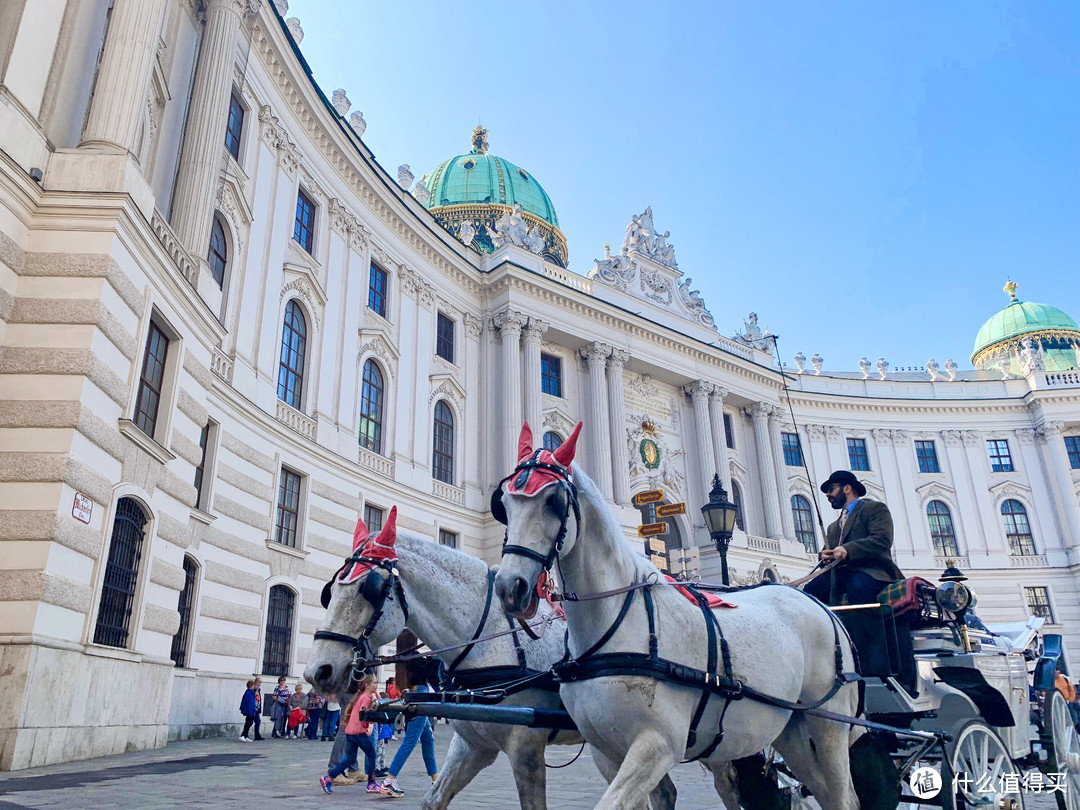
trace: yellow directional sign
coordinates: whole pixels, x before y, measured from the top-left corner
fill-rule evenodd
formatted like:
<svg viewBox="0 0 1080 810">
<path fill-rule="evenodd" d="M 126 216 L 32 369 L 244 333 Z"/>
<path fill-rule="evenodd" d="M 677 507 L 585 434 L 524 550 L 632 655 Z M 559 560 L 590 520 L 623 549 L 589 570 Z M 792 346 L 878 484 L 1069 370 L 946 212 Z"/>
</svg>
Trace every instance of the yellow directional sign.
<svg viewBox="0 0 1080 810">
<path fill-rule="evenodd" d="M 642 537 L 649 537 L 659 535 L 667 534 L 668 527 L 666 523 L 653 523 L 638 526 L 638 534 Z"/>
<path fill-rule="evenodd" d="M 656 508 L 656 517 L 667 517 L 684 514 L 686 513 L 686 502 L 678 502 L 680 503 L 666 504 L 661 505 Z"/>
<path fill-rule="evenodd" d="M 635 506 L 640 506 L 658 502 L 664 498 L 663 489 L 656 489 L 637 493 L 632 499 Z"/>
<path fill-rule="evenodd" d="M 666 554 L 667 550 L 666 543 L 662 540 L 652 538 L 647 539 L 647 546 L 650 552 L 661 554 Z"/>
</svg>

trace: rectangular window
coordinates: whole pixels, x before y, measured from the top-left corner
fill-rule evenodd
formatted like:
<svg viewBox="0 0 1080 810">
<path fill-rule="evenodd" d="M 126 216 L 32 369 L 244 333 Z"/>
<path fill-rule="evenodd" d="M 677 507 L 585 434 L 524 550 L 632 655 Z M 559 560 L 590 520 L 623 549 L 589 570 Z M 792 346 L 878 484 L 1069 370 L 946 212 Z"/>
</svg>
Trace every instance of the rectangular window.
<svg viewBox="0 0 1080 810">
<path fill-rule="evenodd" d="M 990 459 L 991 467 L 992 472 L 1012 472 L 1014 469 L 1007 440 L 987 440 L 987 446 Z"/>
<path fill-rule="evenodd" d="M 239 161 L 239 157 L 244 117 L 244 108 L 237 96 L 234 92 L 230 98 L 230 104 L 225 142 L 226 147 L 235 160 Z"/>
<path fill-rule="evenodd" d="M 1055 622 L 1048 594 L 1048 588 L 1042 586 L 1024 587 L 1025 598 L 1030 615 L 1041 617 L 1046 619 L 1047 623 L 1053 624 Z"/>
<path fill-rule="evenodd" d="M 547 354 L 541 354 L 542 393 L 557 397 L 562 397 L 561 382 L 561 358 Z"/>
<path fill-rule="evenodd" d="M 870 469 L 865 439 L 853 438 L 847 438 L 846 442 L 848 451 L 850 468 L 853 471 L 869 471 Z"/>
<path fill-rule="evenodd" d="M 1070 468 L 1075 469 L 1080 469 L 1080 436 L 1069 436 L 1064 439 L 1069 462 Z"/>
<path fill-rule="evenodd" d="M 936 473 L 940 472 L 940 468 L 936 452 L 936 443 L 932 440 L 916 440 L 915 445 L 918 465 L 920 473 Z"/>
<path fill-rule="evenodd" d="M 387 273 L 379 267 L 373 263 L 370 268 L 368 307 L 382 317 L 386 318 Z"/>
<path fill-rule="evenodd" d="M 447 530 L 439 529 L 439 544 L 453 548 L 458 548 L 458 534 Z"/>
<path fill-rule="evenodd" d="M 381 531 L 384 522 L 385 514 L 384 510 L 376 506 L 366 504 L 364 508 L 364 522 L 368 529 L 370 534 L 374 535 Z"/>
<path fill-rule="evenodd" d="M 794 433 L 783 432 L 781 435 L 784 460 L 786 466 L 802 466 L 802 461 L 800 441 L 798 435 Z"/>
<path fill-rule="evenodd" d="M 313 242 L 315 211 L 315 204 L 304 191 L 300 190 L 298 194 L 296 210 L 296 217 L 294 227 L 294 240 L 310 254 L 313 249 Z"/>
<path fill-rule="evenodd" d="M 211 419 L 203 428 L 200 434 L 199 444 L 201 452 L 200 461 L 195 470 L 193 483 L 197 491 L 197 497 L 195 508 L 204 511 L 209 504 L 210 479 L 206 475 L 213 446 L 216 442 L 218 424 Z"/>
<path fill-rule="evenodd" d="M 155 321 L 151 320 L 149 327 L 143 363 L 137 395 L 134 422 L 136 426 L 150 437 L 154 438 L 164 377 L 169 339 Z"/>
<path fill-rule="evenodd" d="M 451 363 L 454 363 L 454 321 L 440 312 L 437 316 L 437 333 L 436 354 Z"/>
<path fill-rule="evenodd" d="M 285 467 L 281 467 L 277 509 L 277 516 L 275 526 L 275 541 L 282 544 L 293 548 L 297 547 L 298 525 L 300 506 L 301 476 Z"/>
<path fill-rule="evenodd" d="M 731 449 L 735 449 L 732 419 L 730 414 L 725 413 L 723 416 L 723 422 L 726 444 L 727 448 Z"/>
</svg>

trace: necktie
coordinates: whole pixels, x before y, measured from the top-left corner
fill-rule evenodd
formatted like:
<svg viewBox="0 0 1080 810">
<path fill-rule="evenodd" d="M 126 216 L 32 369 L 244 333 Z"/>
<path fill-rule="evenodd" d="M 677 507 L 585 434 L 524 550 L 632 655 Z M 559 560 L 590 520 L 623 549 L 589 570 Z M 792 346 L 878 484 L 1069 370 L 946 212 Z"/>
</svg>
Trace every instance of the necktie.
<svg viewBox="0 0 1080 810">
<path fill-rule="evenodd" d="M 849 514 L 846 509 L 841 516 L 839 523 L 838 540 L 838 546 L 843 538 L 844 526 L 845 528 L 847 517 L 848 519 Z"/>
</svg>

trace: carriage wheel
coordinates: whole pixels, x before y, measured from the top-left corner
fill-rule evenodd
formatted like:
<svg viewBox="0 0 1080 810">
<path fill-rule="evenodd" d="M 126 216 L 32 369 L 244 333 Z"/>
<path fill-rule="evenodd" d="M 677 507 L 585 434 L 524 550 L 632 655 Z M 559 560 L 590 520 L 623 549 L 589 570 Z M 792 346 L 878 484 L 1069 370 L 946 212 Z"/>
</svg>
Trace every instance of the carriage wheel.
<svg viewBox="0 0 1080 810">
<path fill-rule="evenodd" d="M 1055 790 L 1059 810 L 1080 810 L 1080 737 L 1077 733 L 1066 701 L 1058 691 L 1054 690 L 1050 702 L 1049 710 L 1045 715 L 1048 720 L 1046 730 L 1052 734 L 1052 773 L 1066 773 L 1066 788 L 1064 794 Z"/>
<path fill-rule="evenodd" d="M 952 771 L 958 805 L 975 808 L 997 808 L 1003 795 L 998 793 L 999 778 L 1009 773 L 1019 773 L 1019 769 L 1014 764 L 1003 742 L 993 728 L 981 720 L 971 720 L 960 728 L 947 750 Z M 1024 807 L 1022 791 L 1006 795 L 1015 801 L 1014 807 L 1020 810 Z M 994 792 L 979 792 L 980 785 L 993 787 Z"/>
</svg>

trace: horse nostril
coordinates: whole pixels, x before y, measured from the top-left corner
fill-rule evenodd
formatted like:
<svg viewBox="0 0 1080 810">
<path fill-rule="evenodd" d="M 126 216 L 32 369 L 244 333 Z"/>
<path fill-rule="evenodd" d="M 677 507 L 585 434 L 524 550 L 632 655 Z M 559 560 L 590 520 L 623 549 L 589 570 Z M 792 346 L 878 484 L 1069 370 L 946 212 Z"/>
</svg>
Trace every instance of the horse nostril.
<svg viewBox="0 0 1080 810">
<path fill-rule="evenodd" d="M 333 667 L 328 664 L 322 664 L 315 670 L 315 681 L 318 683 L 325 683 L 329 682 L 333 673 Z"/>
<path fill-rule="evenodd" d="M 515 577 L 511 586 L 511 596 L 515 604 L 520 604 L 523 602 L 525 594 L 528 588 L 526 581 L 521 577 Z"/>
</svg>

